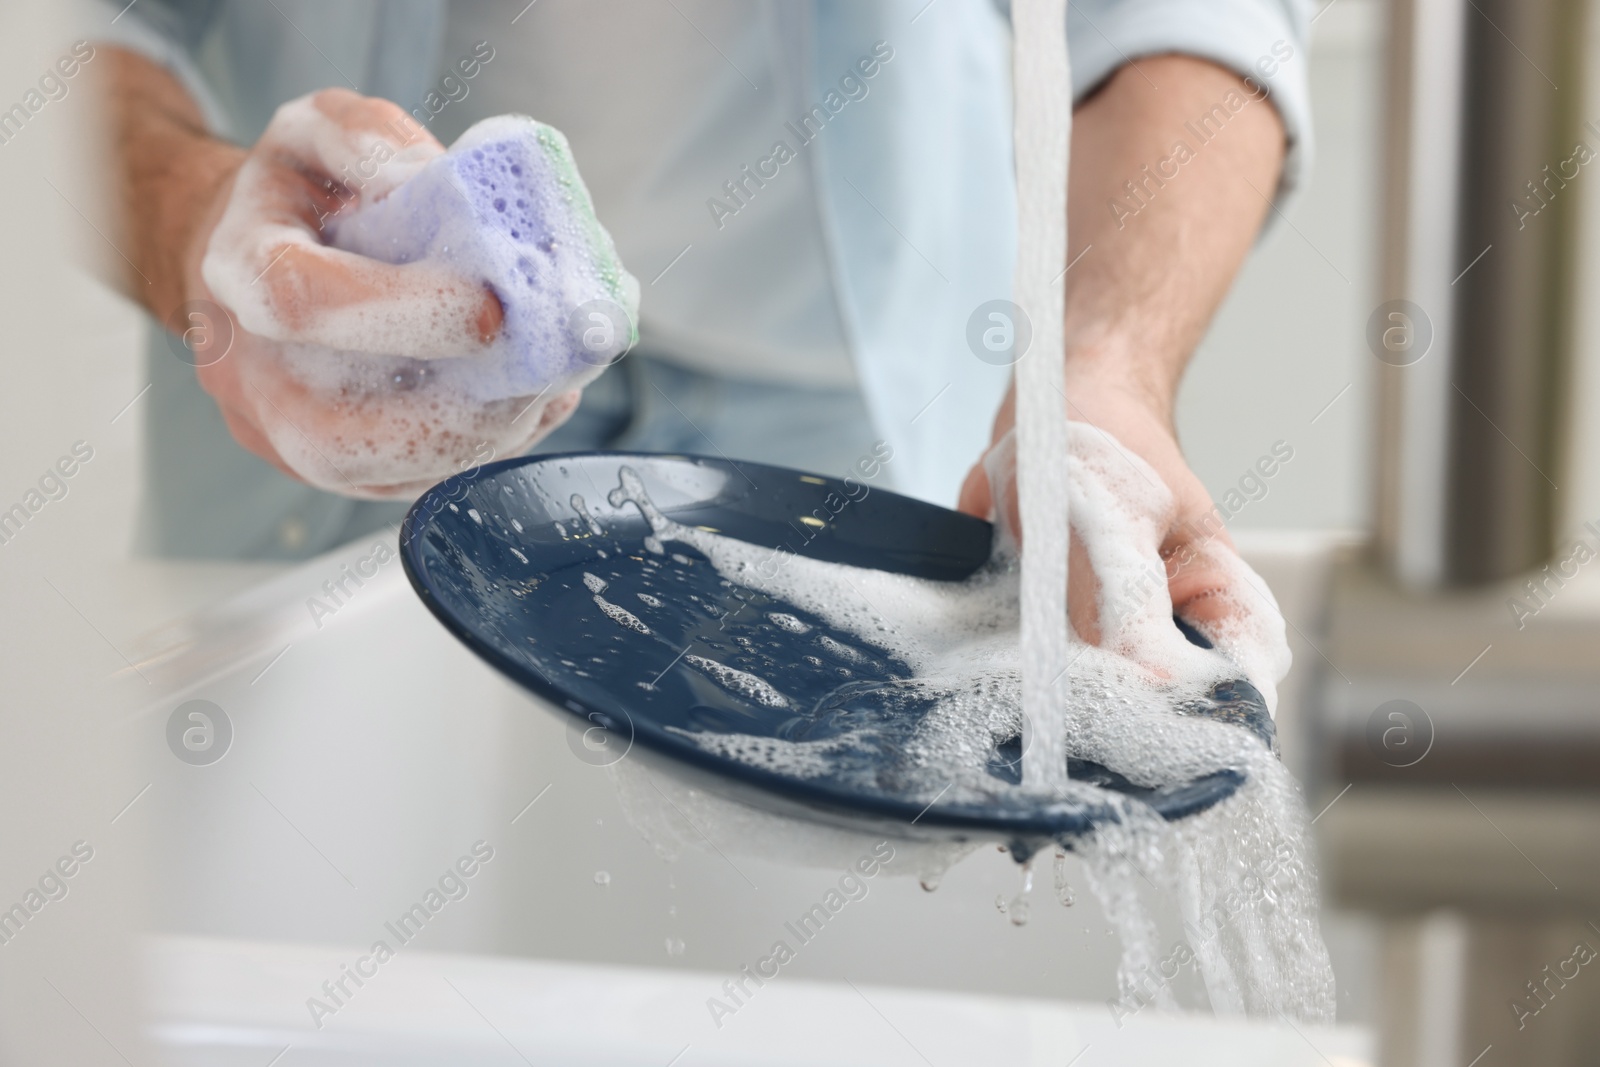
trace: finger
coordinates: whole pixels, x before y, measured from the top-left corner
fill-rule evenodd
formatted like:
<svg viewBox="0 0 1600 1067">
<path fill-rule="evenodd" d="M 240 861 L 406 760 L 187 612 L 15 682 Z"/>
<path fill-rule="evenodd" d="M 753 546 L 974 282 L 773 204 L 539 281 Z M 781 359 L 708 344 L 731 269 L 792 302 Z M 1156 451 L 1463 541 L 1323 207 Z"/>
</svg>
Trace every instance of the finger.
<svg viewBox="0 0 1600 1067">
<path fill-rule="evenodd" d="M 581 401 L 581 390 L 572 390 L 557 395 L 542 405 L 530 421 L 533 426 L 521 442 L 508 451 L 506 455 L 521 455 L 570 419 L 577 409 Z"/>
<path fill-rule="evenodd" d="M 324 219 L 383 198 L 444 151 L 443 145 L 392 102 L 335 89 L 296 99 L 279 108 L 250 155 L 274 181 L 254 190 L 264 220 L 319 230 Z"/>
<path fill-rule="evenodd" d="M 1020 552 L 1022 540 L 1022 526 L 1017 480 L 1017 456 L 1015 431 L 1008 431 L 997 440 L 985 454 L 981 462 L 985 483 L 989 489 L 989 518 L 995 525 L 1002 544 L 1009 543 Z"/>
<path fill-rule="evenodd" d="M 267 262 L 258 275 L 250 281 L 207 256 L 203 270 L 207 283 L 249 332 L 279 342 L 319 345 L 338 350 L 441 359 L 473 353 L 496 338 L 504 320 L 503 307 L 495 294 L 480 283 L 431 263 L 391 265 L 352 253 L 322 246 L 301 233 L 264 231 L 252 236 L 259 249 L 245 254 L 244 263 Z"/>
<path fill-rule="evenodd" d="M 970 469 L 962 485 L 958 499 L 958 510 L 969 515 L 986 520 L 991 518 L 992 497 L 989 480 L 981 462 Z"/>
<path fill-rule="evenodd" d="M 1020 550 L 1021 534 L 1020 509 L 1015 476 L 1015 440 L 1013 431 L 1008 431 L 969 473 L 962 488 L 959 510 L 995 522 L 1002 537 L 1011 537 Z M 1103 640 L 1099 622 L 1100 585 L 1082 539 L 1074 531 L 1069 544 L 1068 614 L 1073 631 L 1082 641 L 1097 645 Z M 1001 499 L 1004 505 L 996 510 L 993 486 L 1002 485 Z"/>
<path fill-rule="evenodd" d="M 1266 700 L 1269 712 L 1276 712 L 1277 685 L 1287 673 L 1292 660 L 1286 638 L 1286 623 L 1273 595 L 1262 579 L 1245 563 L 1225 537 L 1213 537 L 1181 544 L 1171 560 L 1182 563 L 1174 570 L 1170 562 L 1173 612 L 1195 627 L 1217 650 L 1238 666 Z"/>
<path fill-rule="evenodd" d="M 1016 476 L 1015 430 L 1008 430 L 995 443 L 968 475 L 962 490 L 960 509 L 995 522 L 1001 537 L 1010 539 L 1021 550 L 1021 518 Z M 1079 639 L 1099 646 L 1103 638 L 1099 618 L 1100 583 L 1083 540 L 1075 528 L 1069 541 L 1067 602 L 1070 625 Z M 1000 485 L 997 507 L 995 488 Z"/>
<path fill-rule="evenodd" d="M 438 471 L 423 478 L 381 485 L 362 485 L 361 493 L 377 499 L 415 497 L 449 475 L 479 467 L 498 458 L 519 455 L 565 422 L 577 408 L 581 399 L 581 390 L 572 390 L 558 394 L 543 404 L 533 419 L 533 428 L 525 438 L 515 439 L 509 444 L 499 443 L 486 460 L 476 450 L 472 457 L 456 458 L 451 466 L 442 465 Z M 503 402 L 508 405 L 517 404 L 517 398 Z M 477 461 L 468 464 L 468 458 Z"/>
<path fill-rule="evenodd" d="M 290 101 L 279 108 L 258 142 L 259 150 L 341 183 L 367 201 L 382 199 L 433 158 L 444 153 L 443 145 L 404 110 L 392 102 L 342 89 L 327 89 Z"/>
<path fill-rule="evenodd" d="M 1105 636 L 1101 629 L 1099 604 L 1102 594 L 1101 583 L 1093 567 L 1090 555 L 1083 539 L 1075 533 L 1070 539 L 1068 575 L 1068 614 L 1073 633 L 1083 642 L 1098 646 L 1104 644 Z"/>
<path fill-rule="evenodd" d="M 528 443 L 530 445 L 545 437 L 567 421 L 578 408 L 582 394 L 580 390 L 571 390 L 558 395 L 548 402 L 540 413 L 536 434 Z"/>
<path fill-rule="evenodd" d="M 1174 613 L 1204 632 L 1206 624 L 1222 619 L 1227 610 L 1220 599 L 1233 575 L 1219 564 L 1215 554 L 1208 551 L 1209 542 L 1214 538 L 1231 549 L 1231 542 L 1224 529 L 1209 537 L 1191 535 L 1186 528 L 1183 533 L 1170 538 L 1161 553 L 1166 561 L 1169 590 Z"/>
<path fill-rule="evenodd" d="M 1200 650 L 1186 641 L 1173 623 L 1166 567 L 1160 552 L 1176 511 L 1173 495 L 1145 461 L 1090 425 L 1073 422 L 1069 428 L 1072 464 L 1069 508 L 1075 536 L 1069 557 L 1069 614 L 1079 637 L 1137 663 L 1157 677 L 1184 676 L 1209 669 Z"/>
<path fill-rule="evenodd" d="M 197 382 L 216 404 L 230 434 L 239 445 L 289 475 L 297 477 L 265 434 L 256 415 L 254 400 L 246 396 L 245 387 L 237 372 L 244 358 L 244 354 L 231 352 L 222 360 L 195 368 Z"/>
<path fill-rule="evenodd" d="M 472 353 L 499 334 L 504 311 L 496 295 L 478 282 L 431 263 L 393 265 L 323 245 L 322 222 L 346 203 L 339 192 L 358 176 L 365 179 L 373 159 L 385 159 L 357 194 L 368 199 L 382 194 L 443 150 L 424 130 L 414 144 L 396 150 L 386 137 L 403 138 L 399 116 L 410 119 L 394 105 L 341 91 L 329 91 L 285 105 L 239 172 L 226 207 L 210 239 L 201 269 L 205 282 L 250 333 L 277 341 L 313 344 L 341 350 L 437 358 Z"/>
<path fill-rule="evenodd" d="M 266 436 L 252 420 L 250 416 L 236 408 L 219 403 L 219 408 L 229 432 L 236 442 L 253 454 L 271 464 L 281 472 L 300 481 L 299 476 L 288 466 Z"/>
</svg>

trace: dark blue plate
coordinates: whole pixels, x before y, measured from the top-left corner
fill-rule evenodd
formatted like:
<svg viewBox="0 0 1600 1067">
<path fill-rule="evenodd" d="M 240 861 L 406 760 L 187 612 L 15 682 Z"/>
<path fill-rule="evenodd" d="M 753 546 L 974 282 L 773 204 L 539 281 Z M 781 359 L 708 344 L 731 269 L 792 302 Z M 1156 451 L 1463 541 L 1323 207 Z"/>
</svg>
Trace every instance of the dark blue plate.
<svg viewBox="0 0 1600 1067">
<path fill-rule="evenodd" d="M 497 669 L 567 713 L 589 742 L 574 751 L 594 764 L 632 756 L 717 792 L 766 809 L 847 827 L 933 838 L 1003 840 L 1023 857 L 1050 840 L 1066 845 L 1115 813 L 1108 805 L 1039 805 L 1016 790 L 998 789 L 993 803 L 945 803 L 914 791 L 899 764 L 899 744 L 928 707 L 893 684 L 912 675 L 908 665 L 794 606 L 725 581 L 692 547 L 668 542 L 662 554 L 646 550 L 649 527 L 635 504 L 607 500 L 625 467 L 637 473 L 655 506 L 679 523 L 711 530 L 782 553 L 936 580 L 964 580 L 989 559 L 992 529 L 987 522 L 855 481 L 709 458 L 627 453 L 574 453 L 501 461 L 452 477 L 427 492 L 408 513 L 400 534 L 404 567 L 417 593 L 447 628 Z M 800 778 L 707 751 L 683 732 L 721 732 L 797 741 L 830 739 L 865 724 L 873 745 L 850 752 L 852 775 Z M 1140 799 L 1168 820 L 1194 815 L 1234 793 L 1244 778 L 1232 769 L 1154 788 L 1134 784 L 1110 768 L 1072 758 L 1069 775 Z M 1272 744 L 1272 723 L 1258 692 L 1238 680 L 1179 710 L 1233 720 Z M 783 706 L 736 694 L 710 677 L 719 664 L 758 676 L 786 697 Z M 995 747 L 987 768 L 998 785 L 1020 781 L 1021 737 Z M 808 628 L 802 635 L 773 623 L 774 612 L 794 617 Z M 619 617 L 622 608 L 643 628 Z M 1192 641 L 1205 640 L 1180 623 Z"/>
</svg>

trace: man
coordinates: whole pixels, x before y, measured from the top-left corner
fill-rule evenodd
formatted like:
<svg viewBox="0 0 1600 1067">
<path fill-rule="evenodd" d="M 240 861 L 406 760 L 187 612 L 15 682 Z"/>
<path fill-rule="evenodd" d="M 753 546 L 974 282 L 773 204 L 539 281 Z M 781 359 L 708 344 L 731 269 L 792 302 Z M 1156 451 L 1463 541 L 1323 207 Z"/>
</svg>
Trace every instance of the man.
<svg viewBox="0 0 1600 1067">
<path fill-rule="evenodd" d="M 644 284 L 640 348 L 590 387 L 570 422 L 551 433 L 575 398 L 549 400 L 496 440 L 552 448 L 630 447 L 700 452 L 842 473 L 879 438 L 893 446 L 887 472 L 896 489 L 987 514 L 993 494 L 978 460 L 1012 424 L 1009 368 L 984 361 L 967 340 L 979 306 L 1007 295 L 1015 244 L 1009 108 L 1009 35 L 1004 4 L 983 0 L 601 0 L 591 1 L 407 0 L 326 5 L 308 0 L 143 0 L 102 31 L 128 256 L 139 270 L 129 290 L 166 323 L 189 301 L 210 299 L 197 266 L 246 160 L 277 174 L 303 217 L 328 164 L 269 126 L 276 107 L 310 92 L 319 123 L 350 135 L 391 128 L 407 114 L 444 142 L 484 115 L 522 111 L 562 129 L 625 262 Z M 1081 0 L 1067 20 L 1078 103 L 1072 141 L 1065 354 L 1070 416 L 1097 425 L 1148 461 L 1174 494 L 1165 545 L 1174 611 L 1200 624 L 1240 605 L 1231 570 L 1211 563 L 1226 537 L 1174 437 L 1172 410 L 1181 372 L 1265 219 L 1271 200 L 1298 181 L 1308 149 L 1304 0 Z M 279 341 L 318 341 L 315 312 L 398 283 L 379 263 L 350 267 L 305 244 L 262 267 L 268 296 L 305 303 L 310 326 L 280 338 L 241 337 L 222 361 L 196 373 L 154 345 L 145 544 L 165 553 L 286 558 L 317 552 L 397 516 L 397 506 L 326 494 L 289 478 L 260 424 L 269 415 L 238 377 L 254 352 Z M 460 320 L 463 351 L 493 335 L 499 309 L 492 296 L 460 289 L 439 297 Z M 309 401 L 282 414 L 313 436 L 345 416 Z M 1091 633 L 1093 607 L 1074 595 L 1073 622 Z"/>
</svg>

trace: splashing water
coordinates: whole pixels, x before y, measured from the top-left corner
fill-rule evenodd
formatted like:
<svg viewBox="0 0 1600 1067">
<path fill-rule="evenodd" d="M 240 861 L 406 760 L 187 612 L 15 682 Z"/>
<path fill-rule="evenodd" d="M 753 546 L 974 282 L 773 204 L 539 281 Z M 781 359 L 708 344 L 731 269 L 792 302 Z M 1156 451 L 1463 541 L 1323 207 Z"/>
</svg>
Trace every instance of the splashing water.
<svg viewBox="0 0 1600 1067">
<path fill-rule="evenodd" d="M 1068 421 L 1062 356 L 1071 88 L 1064 34 L 1065 0 L 1013 0 L 1015 122 L 1019 223 L 1015 300 L 1029 321 L 1034 341 L 1017 365 L 1016 477 L 1024 553 L 1019 560 L 1001 538 L 993 562 L 963 583 L 939 583 L 793 557 L 775 575 L 764 573 L 765 550 L 674 523 L 653 507 L 637 474 L 624 467 L 610 504 L 635 503 L 651 527 L 646 548 L 659 557 L 667 540 L 700 550 L 724 578 L 810 612 L 857 638 L 868 653 L 892 655 L 915 671 L 902 690 L 934 701 L 910 737 L 894 737 L 906 757 L 894 768 L 908 797 L 983 800 L 1002 788 L 1025 791 L 1041 804 L 1096 804 L 1114 815 L 1071 846 L 1084 860 L 1086 881 L 1123 945 L 1118 981 L 1124 1009 L 1177 1007 L 1160 958 L 1157 928 L 1141 901 L 1141 882 L 1170 894 L 1179 902 L 1187 942 L 1215 1011 L 1333 1021 L 1334 981 L 1318 927 L 1316 873 L 1311 863 L 1306 814 L 1297 785 L 1271 751 L 1240 727 L 1184 713 L 1185 701 L 1242 671 L 1275 708 L 1277 683 L 1289 666 L 1280 620 L 1217 645 L 1237 662 L 1187 644 L 1172 625 L 1163 580 L 1157 597 L 1141 594 L 1145 559 L 1160 546 L 1147 517 L 1159 513 L 1160 477 L 1108 435 Z M 671 786 L 697 837 L 716 827 L 753 850 L 771 849 L 790 862 L 838 856 L 844 832 L 797 825 L 702 791 Z M 1198 815 L 1170 825 L 1139 801 L 1067 777 L 1068 754 L 1112 768 L 1136 784 L 1161 785 L 1233 769 L 1246 780 L 1233 797 Z M 852 748 L 871 749 L 873 726 L 818 743 L 710 732 L 690 736 L 709 750 L 797 777 L 840 773 Z M 1067 621 L 1069 503 L 1101 584 L 1105 648 L 1078 642 Z M 669 826 L 656 794 L 663 786 L 625 763 L 612 766 L 627 812 L 663 855 L 694 838 Z M 975 844 L 906 843 L 900 868 L 934 891 L 943 873 Z M 1001 787 L 984 766 L 997 741 L 1023 736 L 1021 785 Z M 761 678 L 722 674 L 707 660 L 694 666 L 749 696 L 785 699 Z M 1027 922 L 1033 867 L 1024 864 L 1020 893 L 995 902 L 1015 925 Z M 1075 901 L 1062 852 L 1052 873 L 1056 898 L 1067 907 Z M 1249 567 L 1231 556 L 1221 565 L 1276 604 Z M 788 615 L 770 621 L 793 634 Z"/>
<path fill-rule="evenodd" d="M 1248 784 L 1233 800 L 1171 828 L 1133 802 L 1121 802 L 1123 818 L 1102 828 L 1085 849 L 1091 887 L 1122 936 L 1125 954 L 1118 974 L 1124 1000 L 1143 1004 L 1136 981 L 1156 964 L 1155 930 L 1139 900 L 1136 879 L 1159 869 L 1184 908 L 1186 933 L 1199 961 L 1213 1005 L 1220 1012 L 1269 1013 L 1287 1008 L 1306 1018 L 1332 1020 L 1333 980 L 1317 923 L 1315 874 L 1309 866 L 1304 811 L 1295 783 L 1272 754 L 1247 748 L 1234 754 L 1246 768 Z M 1035 343 L 1017 366 L 1017 478 L 1023 542 L 1021 625 L 1023 711 L 1034 726 L 1033 742 L 1023 756 L 1024 778 L 1054 787 L 1065 775 L 1068 707 L 1085 708 L 1080 686 L 1068 677 L 1070 639 L 1066 607 L 1069 518 L 1068 434 L 1062 336 L 1072 87 L 1064 32 L 1066 0 L 1015 0 L 1012 6 L 1018 219 L 1017 302 L 1032 318 Z M 1157 984 L 1149 999 L 1162 1008 L 1176 1007 L 1166 984 Z M 1057 891 L 1064 904 L 1073 902 L 1062 863 L 1057 862 Z M 1072 725 L 1107 722 L 1079 712 Z M 1233 906 L 1241 889 L 1251 907 Z M 1156 747 L 1158 733 L 1141 742 Z"/>
<path fill-rule="evenodd" d="M 1236 725 L 1184 712 L 1195 695 L 1241 672 L 1221 654 L 1188 645 L 1166 619 L 1179 649 L 1157 674 L 1117 651 L 1072 641 L 1063 702 L 1074 709 L 1069 755 L 1113 768 L 1136 784 L 1157 785 L 1193 780 L 1226 768 L 1241 772 L 1246 782 L 1233 797 L 1201 815 L 1170 825 L 1135 799 L 1074 779 L 1061 786 L 999 781 L 985 765 L 998 742 L 1020 734 L 1023 662 L 1018 629 L 1021 570 L 1003 544 L 991 563 L 963 582 L 936 582 L 793 556 L 773 573 L 767 549 L 674 522 L 655 508 L 636 472 L 625 467 L 608 499 L 613 506 L 635 505 L 650 526 L 652 541 L 686 544 L 704 555 L 724 581 L 765 594 L 853 640 L 833 642 L 859 655 L 906 664 L 913 677 L 881 684 L 880 693 L 913 695 L 929 707 L 918 719 L 891 715 L 821 740 L 789 740 L 727 732 L 685 733 L 709 752 L 801 779 L 823 776 L 875 786 L 888 758 L 905 797 L 925 803 L 999 801 L 1024 793 L 1040 805 L 1087 804 L 1110 808 L 1116 817 L 1070 845 L 1086 863 L 1085 880 L 1123 940 L 1119 985 L 1132 1003 L 1174 1004 L 1160 975 L 1157 933 L 1141 899 L 1141 885 L 1152 885 L 1179 901 L 1188 940 L 1216 1010 L 1331 1020 L 1332 976 L 1317 928 L 1317 884 L 1308 856 L 1306 815 L 1296 784 L 1256 735 Z M 672 794 L 696 829 L 666 827 L 657 791 L 670 786 L 623 763 L 612 768 L 631 818 L 665 855 L 712 832 L 741 849 L 768 849 L 793 862 L 803 833 L 817 837 L 812 854 L 821 856 L 830 831 L 808 829 L 699 790 Z M 1126 542 L 1140 505 L 1123 504 L 1128 465 L 1141 462 L 1110 439 L 1073 423 L 1073 497 L 1101 504 L 1094 535 Z M 976 845 L 906 842 L 901 869 L 934 889 L 944 871 Z M 690 666 L 736 693 L 769 706 L 787 697 L 763 678 L 703 658 Z M 1027 895 L 1000 901 L 1012 922 L 1027 921 Z M 1057 900 L 1072 901 L 1062 860 L 1054 877 Z M 789 622 L 763 617 L 763 625 L 803 640 Z M 1260 676 L 1244 671 L 1269 694 L 1277 676 Z"/>
</svg>

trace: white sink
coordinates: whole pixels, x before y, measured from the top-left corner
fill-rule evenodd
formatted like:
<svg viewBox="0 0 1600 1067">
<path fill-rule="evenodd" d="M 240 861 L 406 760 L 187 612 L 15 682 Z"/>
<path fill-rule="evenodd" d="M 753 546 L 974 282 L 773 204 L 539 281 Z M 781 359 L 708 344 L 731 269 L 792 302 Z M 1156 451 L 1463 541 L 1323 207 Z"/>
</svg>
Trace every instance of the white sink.
<svg viewBox="0 0 1600 1067">
<path fill-rule="evenodd" d="M 688 1043 L 682 1063 L 910 1063 L 935 1062 L 1065 1063 L 1091 1044 L 1080 1063 L 1293 1064 L 1367 1060 L 1368 1034 L 1355 1028 L 1309 1031 L 1145 1012 L 1118 1029 L 1109 1008 L 1119 947 L 1089 895 L 1069 910 L 1052 901 L 1047 871 L 1028 927 L 1012 927 L 993 902 L 1015 894 L 1019 875 L 1007 856 L 986 849 L 959 864 L 931 896 L 911 878 L 881 877 L 720 1031 L 705 1006 L 726 979 L 767 953 L 786 921 L 806 912 L 840 873 L 750 856 L 727 842 L 664 862 L 623 818 L 611 774 L 575 756 L 565 722 L 483 665 L 427 614 L 393 559 L 317 619 L 306 602 L 371 551 L 372 539 L 297 567 L 223 606 L 170 626 L 130 654 L 152 697 L 124 722 L 120 744 L 133 753 L 150 788 L 123 822 L 145 837 L 153 931 L 148 989 L 155 1035 L 173 1063 L 265 1065 L 288 1044 L 281 1064 L 543 1062 L 666 1065 Z M 453 900 L 319 1031 L 305 1003 L 386 931 L 480 840 L 495 851 Z M 180 762 L 165 741 L 168 716 L 193 698 L 221 707 L 234 729 L 227 755 L 204 767 Z M 1174 984 L 1183 1003 L 1203 1002 L 1191 975 Z"/>
<path fill-rule="evenodd" d="M 1201 1017 L 1135 1017 L 1118 1029 L 1101 1006 L 1069 1005 L 1024 998 L 998 998 L 779 977 L 758 991 L 718 1028 L 704 1006 L 725 978 L 718 974 L 402 952 L 384 966 L 319 1030 L 304 1005 L 320 983 L 360 950 L 169 937 L 149 944 L 146 955 L 153 994 L 152 1037 L 173 1067 L 388 1065 L 392 1067 L 474 1067 L 524 1062 L 617 1067 L 740 1067 L 813 1064 L 882 1067 L 1000 1063 L 1020 1067 L 1183 1065 L 1187 1067 L 1358 1067 L 1366 1062 L 1364 1038 L 1352 1032 L 1218 1021 Z"/>
</svg>

